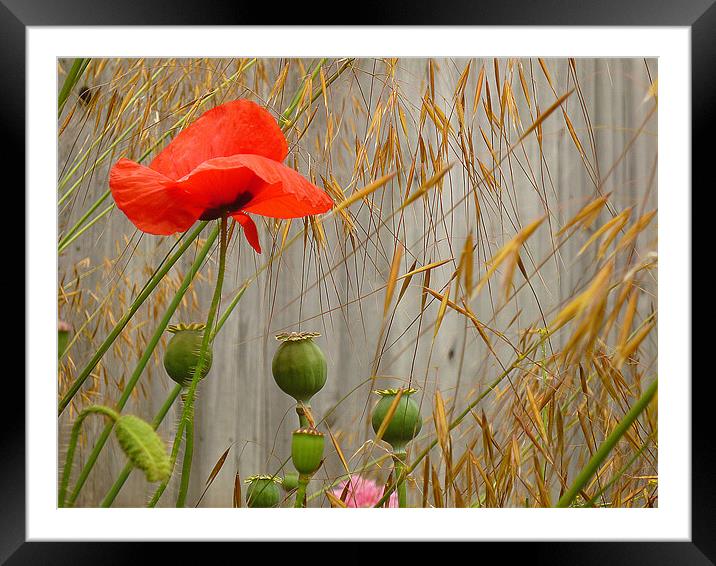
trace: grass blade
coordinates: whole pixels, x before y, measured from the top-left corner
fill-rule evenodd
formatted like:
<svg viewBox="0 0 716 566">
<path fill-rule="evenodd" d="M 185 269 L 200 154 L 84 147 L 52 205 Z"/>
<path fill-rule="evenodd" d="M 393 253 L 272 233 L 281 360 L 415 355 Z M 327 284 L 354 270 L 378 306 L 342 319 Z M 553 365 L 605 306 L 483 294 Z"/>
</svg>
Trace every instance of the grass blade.
<svg viewBox="0 0 716 566">
<path fill-rule="evenodd" d="M 647 389 L 642 396 L 632 407 L 609 435 L 579 474 L 572 485 L 562 496 L 559 500 L 556 506 L 561 508 L 568 507 L 572 502 L 576 496 L 584 487 L 595 473 L 611 451 L 622 437 L 629 429 L 639 416 L 647 407 L 656 394 L 659 380 L 655 380 Z"/>
</svg>

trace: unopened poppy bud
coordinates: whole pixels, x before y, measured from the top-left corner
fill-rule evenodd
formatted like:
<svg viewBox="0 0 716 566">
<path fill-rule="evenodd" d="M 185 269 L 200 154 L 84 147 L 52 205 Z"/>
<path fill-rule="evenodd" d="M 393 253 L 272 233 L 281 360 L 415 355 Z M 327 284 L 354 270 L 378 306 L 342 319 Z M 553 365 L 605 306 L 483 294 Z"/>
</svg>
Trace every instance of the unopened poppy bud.
<svg viewBox="0 0 716 566">
<path fill-rule="evenodd" d="M 119 444 L 134 466 L 142 470 L 149 482 L 154 482 L 168 479 L 171 473 L 170 457 L 162 440 L 151 425 L 145 421 L 133 415 L 122 415 L 116 421 L 114 429 Z"/>
<path fill-rule="evenodd" d="M 246 496 L 246 502 L 248 507 L 255 508 L 265 508 L 276 507 L 280 501 L 280 491 L 278 486 L 281 482 L 280 478 L 270 475 L 249 476 L 245 481 L 248 485 Z"/>
<path fill-rule="evenodd" d="M 309 476 L 315 473 L 319 468 L 322 462 L 324 446 L 324 435 L 314 428 L 306 427 L 294 431 L 292 437 L 292 447 L 291 452 L 293 465 L 299 474 Z"/>
<path fill-rule="evenodd" d="M 390 420 L 382 434 L 382 440 L 391 445 L 396 452 L 403 452 L 407 443 L 417 436 L 422 427 L 422 421 L 418 405 L 410 396 L 418 391 L 414 389 L 402 389 L 402 394 Z M 372 417 L 372 425 L 374 430 L 377 434 L 388 414 L 389 410 L 400 390 L 395 388 L 375 391 L 381 398 L 374 410 Z"/>
<path fill-rule="evenodd" d="M 275 336 L 281 343 L 274 356 L 272 364 L 272 372 L 275 380 L 280 389 L 297 401 L 308 405 L 312 397 L 324 387 L 327 376 L 327 363 L 323 353 L 313 340 L 320 333 L 286 333 Z"/>
<path fill-rule="evenodd" d="M 168 331 L 174 334 L 168 344 L 164 356 L 164 366 L 170 378 L 185 388 L 191 384 L 200 355 L 205 326 L 201 324 L 192 324 L 188 325 L 180 324 L 175 326 L 169 326 Z M 200 377 L 202 379 L 207 375 L 211 367 L 213 358 L 211 344 L 209 344 L 206 352 Z"/>
</svg>

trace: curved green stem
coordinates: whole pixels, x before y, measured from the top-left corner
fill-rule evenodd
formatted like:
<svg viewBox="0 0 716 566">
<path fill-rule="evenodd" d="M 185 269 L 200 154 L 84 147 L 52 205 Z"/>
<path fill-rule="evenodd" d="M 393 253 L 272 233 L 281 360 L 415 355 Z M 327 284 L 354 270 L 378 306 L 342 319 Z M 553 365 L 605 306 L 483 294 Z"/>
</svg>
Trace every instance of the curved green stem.
<svg viewBox="0 0 716 566">
<path fill-rule="evenodd" d="M 66 507 L 66 496 L 75 452 L 82 423 L 91 414 L 101 414 L 109 418 L 114 422 L 120 417 L 115 411 L 104 406 L 90 406 L 80 412 L 73 426 L 70 437 L 63 473 L 59 487 L 58 500 L 58 507 Z"/>
<path fill-rule="evenodd" d="M 124 467 L 119 476 L 101 502 L 101 507 L 110 507 L 112 504 L 134 468 L 133 464 L 129 462 Z M 167 398 L 152 422 L 152 426 L 155 431 L 158 428 L 176 399 L 183 389 L 181 385 L 176 385 L 175 387 Z"/>
<path fill-rule="evenodd" d="M 195 399 L 196 389 L 206 362 L 209 345 L 213 332 L 215 320 L 220 300 L 225 270 L 227 243 L 227 232 L 228 221 L 225 215 L 220 219 L 220 240 L 219 265 L 215 289 L 208 315 L 199 356 L 191 383 L 187 392 L 181 422 L 186 432 L 186 443 L 179 491 L 176 504 L 177 507 L 183 507 L 185 502 L 189 483 L 193 450 L 193 419 L 194 415 L 193 404 Z M 176 445 L 182 440 L 178 434 L 174 441 Z"/>
<path fill-rule="evenodd" d="M 295 508 L 306 508 L 306 493 L 308 484 L 310 480 L 310 476 L 303 474 L 299 474 L 298 486 L 296 493 L 296 497 L 294 505 Z"/>
<path fill-rule="evenodd" d="M 119 413 L 123 410 L 162 336 L 166 328 L 199 269 L 211 248 L 218 234 L 218 230 L 214 230 L 210 235 L 183 280 L 179 288 L 172 299 L 154 333 L 147 345 L 124 390 L 115 408 Z M 105 428 L 98 439 L 79 476 L 70 498 L 70 504 L 75 501 L 85 483 L 112 431 L 113 423 L 109 423 Z"/>
</svg>

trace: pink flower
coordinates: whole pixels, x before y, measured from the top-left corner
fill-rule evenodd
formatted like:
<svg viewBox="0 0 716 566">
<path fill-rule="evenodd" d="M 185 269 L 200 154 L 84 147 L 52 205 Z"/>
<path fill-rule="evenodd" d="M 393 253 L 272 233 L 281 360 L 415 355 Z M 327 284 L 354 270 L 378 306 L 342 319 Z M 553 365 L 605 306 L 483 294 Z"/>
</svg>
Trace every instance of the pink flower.
<svg viewBox="0 0 716 566">
<path fill-rule="evenodd" d="M 372 480 L 359 476 L 352 476 L 345 499 L 346 506 L 350 508 L 369 508 L 374 506 L 383 496 L 384 486 L 380 485 Z M 332 490 L 332 494 L 336 497 L 340 499 L 348 481 L 344 481 Z M 394 491 L 390 496 L 387 502 L 387 506 L 393 508 L 398 508 L 397 493 Z"/>
</svg>

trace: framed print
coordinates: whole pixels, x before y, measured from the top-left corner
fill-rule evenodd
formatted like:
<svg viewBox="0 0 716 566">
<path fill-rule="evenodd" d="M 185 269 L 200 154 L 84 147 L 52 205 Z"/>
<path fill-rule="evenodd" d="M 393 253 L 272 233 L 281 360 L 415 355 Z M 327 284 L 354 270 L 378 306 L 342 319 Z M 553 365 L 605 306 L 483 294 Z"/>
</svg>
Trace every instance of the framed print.
<svg viewBox="0 0 716 566">
<path fill-rule="evenodd" d="M 25 138 L 27 246 L 25 415 L 7 418 L 26 426 L 7 430 L 3 559 L 9 563 L 121 561 L 119 545 L 145 541 L 463 541 L 508 544 L 516 559 L 564 563 L 713 563 L 714 519 L 708 393 L 691 371 L 691 182 L 705 172 L 707 144 L 693 134 L 710 132 L 716 9 L 704 2 L 680 8 L 621 3 L 609 12 L 502 4 L 489 12 L 466 5 L 418 6 L 408 16 L 389 4 L 376 7 L 377 20 L 344 27 L 299 21 L 291 26 L 264 26 L 256 5 L 236 17 L 235 7 L 190 4 L 168 16 L 158 3 L 121 15 L 79 2 L 25 6 L 7 1 L 2 20 L 8 82 L 4 122 L 13 142 L 7 163 L 19 163 Z"/>
</svg>

